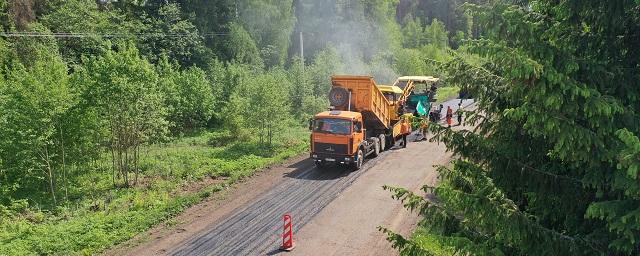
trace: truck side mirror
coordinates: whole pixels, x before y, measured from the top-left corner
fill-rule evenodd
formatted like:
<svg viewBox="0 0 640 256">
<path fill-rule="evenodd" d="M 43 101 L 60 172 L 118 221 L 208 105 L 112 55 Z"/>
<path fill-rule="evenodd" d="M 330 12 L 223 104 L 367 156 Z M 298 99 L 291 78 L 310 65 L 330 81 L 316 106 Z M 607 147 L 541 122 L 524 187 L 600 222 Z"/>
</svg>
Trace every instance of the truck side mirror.
<svg viewBox="0 0 640 256">
<path fill-rule="evenodd" d="M 309 119 L 308 129 L 311 130 L 313 129 L 313 122 L 314 120 L 313 119 Z"/>
</svg>

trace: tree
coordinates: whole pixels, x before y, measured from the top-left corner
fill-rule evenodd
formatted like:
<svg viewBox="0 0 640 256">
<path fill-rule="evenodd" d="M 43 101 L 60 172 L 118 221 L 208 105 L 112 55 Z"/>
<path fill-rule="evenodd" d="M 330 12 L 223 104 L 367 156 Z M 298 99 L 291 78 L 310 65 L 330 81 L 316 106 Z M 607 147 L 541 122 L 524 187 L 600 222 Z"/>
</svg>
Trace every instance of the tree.
<svg viewBox="0 0 640 256">
<path fill-rule="evenodd" d="M 11 65 L 11 62 L 15 60 L 15 52 L 13 51 L 8 43 L 2 39 L 0 39 L 0 77 L 4 78 L 5 74 L 5 70 Z"/>
<path fill-rule="evenodd" d="M 295 118 L 295 120 L 306 122 L 311 116 L 325 109 L 328 104 L 326 96 L 316 96 L 314 93 L 314 89 L 319 86 L 323 86 L 314 83 L 311 78 L 312 73 L 316 73 L 314 69 L 310 66 L 306 66 L 304 67 L 300 65 L 301 61 L 299 57 L 295 56 L 292 61 L 292 64 L 288 71 L 288 80 L 291 81 L 291 85 L 289 89 L 289 100 L 291 109 L 290 111 Z M 313 68 L 317 68 L 320 66 L 316 66 Z"/>
<path fill-rule="evenodd" d="M 430 25 L 425 28 L 427 40 L 430 44 L 434 45 L 440 49 L 445 49 L 448 45 L 448 33 L 443 23 L 436 19 L 434 19 Z"/>
<path fill-rule="evenodd" d="M 6 86 L 3 82 L 0 91 L 0 134 L 4 134 L 0 140 L 0 159 L 2 159 L 2 179 L 8 182 L 9 191 L 3 191 L 7 193 L 26 192 L 30 189 L 42 185 L 40 181 L 45 180 L 52 203 L 57 205 L 57 184 L 58 176 L 65 167 L 64 136 L 65 112 L 70 108 L 74 96 L 70 91 L 66 65 L 55 53 L 49 54 L 46 49 L 39 49 L 40 53 L 35 54 L 39 58 L 32 63 L 32 68 L 26 68 L 18 63 L 13 66 L 7 75 Z"/>
<path fill-rule="evenodd" d="M 6 0 L 0 0 L 0 27 L 3 31 L 7 31 L 11 26 L 12 24 L 11 19 L 9 15 L 9 2 Z"/>
<path fill-rule="evenodd" d="M 171 3 L 169 4 L 162 4 L 156 9 L 150 11 L 150 16 L 146 18 L 144 22 L 148 27 L 142 30 L 145 34 L 141 39 L 139 45 L 140 50 L 152 63 L 156 63 L 161 55 L 167 55 L 170 59 L 178 62 L 180 66 L 187 67 L 197 64 L 203 68 L 207 61 L 213 54 L 204 45 L 203 39 L 195 25 L 189 19 L 185 19 L 180 7 L 177 3 Z"/>
<path fill-rule="evenodd" d="M 424 27 L 423 28 L 422 24 L 419 19 L 415 18 L 409 18 L 402 29 L 403 39 L 403 46 L 410 48 L 416 48 L 426 43 Z"/>
<path fill-rule="evenodd" d="M 636 12 L 640 4 L 634 1 L 590 2 L 567 1 L 560 4 L 553 1 L 538 1 L 526 7 L 501 3 L 466 6 L 486 30 L 483 39 L 470 40 L 467 50 L 484 58 L 480 64 L 474 64 L 458 56 L 445 64 L 449 83 L 469 86 L 472 94 L 477 97 L 479 110 L 471 120 L 478 122 L 477 133 L 466 131 L 457 132 L 434 126 L 438 140 L 442 141 L 461 158 L 450 168 L 439 168 L 442 182 L 437 188 L 424 187 L 426 191 L 433 192 L 438 199 L 430 203 L 401 189 L 392 188 L 394 195 L 425 216 L 425 226 L 430 230 L 428 235 L 464 253 L 478 252 L 512 255 L 636 255 L 640 252 L 637 216 L 640 199 L 637 179 L 639 134 L 640 91 L 637 86 L 640 52 L 637 48 L 640 15 Z M 427 254 L 432 251 L 417 241 L 405 239 L 385 230 L 394 244 L 406 252 Z"/>
<path fill-rule="evenodd" d="M 22 64 L 28 68 L 33 67 L 38 60 L 42 60 L 44 54 L 49 54 L 45 51 L 52 51 L 57 52 L 57 47 L 55 39 L 46 37 L 26 38 L 28 37 L 20 37 L 12 40 L 11 42 L 17 58 Z M 49 33 L 50 31 L 40 23 L 34 22 L 28 26 L 29 31 L 38 33 Z"/>
<path fill-rule="evenodd" d="M 317 97 L 326 97 L 331 87 L 330 77 L 335 74 L 344 70 L 344 65 L 337 51 L 334 47 L 328 47 L 317 54 L 312 64 L 308 70 L 310 81 L 313 86 L 313 94 Z"/>
<path fill-rule="evenodd" d="M 228 89 L 225 85 L 225 77 L 227 70 L 223 63 L 217 59 L 212 59 L 205 70 L 207 79 L 208 80 L 213 99 L 213 105 L 217 111 L 213 111 L 211 120 L 209 124 L 214 127 L 224 123 L 224 118 L 223 111 L 224 105 L 228 99 L 228 97 L 225 93 Z"/>
<path fill-rule="evenodd" d="M 295 23 L 295 19 L 293 11 L 292 0 L 270 0 L 266 1 L 250 0 L 242 0 L 237 2 L 238 4 L 239 19 L 243 26 L 255 41 L 260 53 L 261 58 L 263 59 L 267 67 L 282 66 L 285 62 L 290 42 L 290 37 Z"/>
<path fill-rule="evenodd" d="M 287 78 L 286 73 L 282 70 L 274 70 L 262 75 L 257 76 L 249 81 L 246 95 L 249 99 L 248 104 L 253 107 L 246 113 L 249 121 L 249 125 L 257 131 L 261 144 L 271 147 L 274 134 L 279 132 L 283 128 L 287 118 L 289 117 L 289 102 L 286 92 L 288 92 L 291 85 Z"/>
<path fill-rule="evenodd" d="M 225 40 L 222 40 L 225 36 L 215 35 L 213 34 L 228 33 L 230 29 L 228 24 L 236 18 L 237 18 L 237 5 L 238 1 L 234 0 L 211 0 L 207 1 L 195 0 L 181 0 L 180 2 L 183 12 L 189 14 L 193 14 L 193 22 L 196 26 L 199 32 L 203 34 L 209 34 L 213 36 L 205 36 L 204 41 L 206 46 L 221 57 L 229 57 L 225 55 L 218 54 L 225 51 Z M 222 59 L 229 62 L 232 59 Z"/>
<path fill-rule="evenodd" d="M 225 71 L 224 76 L 220 84 L 222 93 L 220 97 L 224 104 L 222 105 L 224 116 L 224 126 L 235 134 L 238 140 L 245 140 L 249 138 L 250 132 L 247 128 L 248 126 L 248 122 L 246 114 L 249 104 L 247 85 L 253 77 L 250 75 L 254 73 L 249 66 L 241 64 L 231 63 L 233 64 L 228 65 Z"/>
<path fill-rule="evenodd" d="M 258 48 L 254 41 L 251 37 L 249 33 L 240 25 L 235 23 L 230 23 L 230 33 L 226 45 L 226 54 L 228 59 L 234 60 L 240 63 L 244 63 L 255 66 L 260 67 L 264 65 L 263 61 L 260 56 Z"/>
<path fill-rule="evenodd" d="M 117 171 L 118 177 L 122 176 L 125 186 L 130 186 L 129 175 L 132 171 L 135 175 L 134 184 L 137 184 L 139 172 L 138 162 L 140 157 L 139 150 L 142 144 L 149 143 L 162 138 L 165 134 L 168 125 L 165 119 L 166 111 L 163 98 L 157 85 L 158 77 L 151 64 L 140 57 L 137 49 L 130 44 L 118 46 L 118 50 L 109 50 L 102 56 L 86 59 L 86 64 L 77 73 L 77 81 L 82 84 L 82 97 L 87 100 L 99 115 L 103 117 L 103 123 L 109 130 L 107 141 L 111 151 L 113 170 Z M 115 184 L 116 172 L 113 176 Z"/>
<path fill-rule="evenodd" d="M 404 75 L 433 74 L 433 69 L 428 70 L 427 64 L 422 56 L 421 51 L 414 49 L 402 49 L 397 51 L 395 55 L 394 68 L 399 74 Z"/>
<path fill-rule="evenodd" d="M 212 117 L 214 112 L 214 96 L 205 72 L 195 66 L 183 71 L 177 71 L 169 64 L 166 58 L 158 65 L 162 67 L 159 69 L 160 77 L 160 90 L 165 97 L 168 110 L 168 114 L 167 118 L 173 129 L 174 134 L 191 131 L 197 129 L 204 128 Z"/>
<path fill-rule="evenodd" d="M 125 21 L 124 15 L 117 10 L 105 11 L 100 11 L 96 1 L 90 0 L 70 0 L 68 1 L 55 1 L 50 12 L 40 18 L 41 22 L 48 30 L 42 32 L 70 33 L 84 33 L 89 35 L 87 36 L 71 38 L 61 38 L 56 42 L 59 46 L 59 51 L 63 57 L 67 62 L 77 64 L 83 55 L 92 56 L 102 54 L 108 43 L 106 39 L 101 34 L 111 34 L 118 30 L 118 34 L 124 34 L 132 32 L 135 28 L 141 25 Z M 25 40 L 31 40 L 34 38 L 28 38 Z"/>
</svg>

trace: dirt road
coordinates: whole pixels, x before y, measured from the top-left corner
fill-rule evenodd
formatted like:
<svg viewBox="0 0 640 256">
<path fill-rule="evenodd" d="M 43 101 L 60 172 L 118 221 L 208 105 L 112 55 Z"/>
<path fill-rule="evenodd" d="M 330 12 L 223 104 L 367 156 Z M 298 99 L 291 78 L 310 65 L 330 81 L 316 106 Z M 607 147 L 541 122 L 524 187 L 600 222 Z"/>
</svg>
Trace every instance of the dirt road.
<svg viewBox="0 0 640 256">
<path fill-rule="evenodd" d="M 377 226 L 384 226 L 404 235 L 410 234 L 418 221 L 418 216 L 404 209 L 400 202 L 391 198 L 391 193 L 382 189 L 383 185 L 399 186 L 410 189 L 415 192 L 419 191 L 421 186 L 427 184 L 434 185 L 437 180 L 437 174 L 433 168 L 434 164 L 446 164 L 450 158 L 450 154 L 445 152 L 444 145 L 426 142 L 408 143 L 408 148 L 389 151 L 385 160 L 379 162 L 364 173 L 350 187 L 346 189 L 311 221 L 298 232 L 297 240 L 297 247 L 292 255 L 393 255 L 398 254 L 385 239 L 384 235 L 377 230 Z"/>
<path fill-rule="evenodd" d="M 444 145 L 427 142 L 410 143 L 407 149 L 390 150 L 367 162 L 360 171 L 348 172 L 341 168 L 316 169 L 311 161 L 305 158 L 296 159 L 288 165 L 270 170 L 241 185 L 221 198 L 209 200 L 187 211 L 176 219 L 177 224 L 171 227 L 158 227 L 134 239 L 125 246 L 111 251 L 106 254 L 153 255 L 163 254 L 176 255 L 270 255 L 281 253 L 277 249 L 281 242 L 282 215 L 288 213 L 293 216 L 297 247 L 290 255 L 384 255 L 397 254 L 375 227 L 381 225 L 404 234 L 410 233 L 417 221 L 417 216 L 403 209 L 401 203 L 390 198 L 390 193 L 382 190 L 381 186 L 386 184 L 405 187 L 417 191 L 421 185 L 436 183 L 436 175 L 433 165 L 447 163 L 450 156 L 444 152 Z M 459 101 L 449 101 L 444 106 L 455 104 Z"/>
</svg>

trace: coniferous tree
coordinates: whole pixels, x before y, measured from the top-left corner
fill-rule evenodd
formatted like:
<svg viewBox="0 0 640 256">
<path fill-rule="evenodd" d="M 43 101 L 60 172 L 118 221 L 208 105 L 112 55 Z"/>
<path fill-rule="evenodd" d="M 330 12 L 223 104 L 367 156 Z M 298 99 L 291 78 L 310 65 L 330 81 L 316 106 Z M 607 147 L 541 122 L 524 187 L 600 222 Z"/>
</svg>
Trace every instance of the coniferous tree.
<svg viewBox="0 0 640 256">
<path fill-rule="evenodd" d="M 608 254 L 637 255 L 639 246 L 637 214 L 639 202 L 637 177 L 640 124 L 640 108 L 638 83 L 640 52 L 638 48 L 640 26 L 639 3 L 632 1 L 565 1 L 559 4 L 553 1 L 537 1 L 526 7 L 502 3 L 466 6 L 485 29 L 482 39 L 472 40 L 466 45 L 468 51 L 484 58 L 480 63 L 470 63 L 460 56 L 445 64 L 449 83 L 469 87 L 478 100 L 478 111 L 469 118 L 477 124 L 476 132 L 463 131 L 457 132 L 433 126 L 439 140 L 461 157 L 451 168 L 439 168 L 442 182 L 437 188 L 423 188 L 435 194 L 437 200 L 427 201 L 400 188 L 389 188 L 410 207 L 419 210 L 425 217 L 426 237 L 437 240 L 453 250 L 473 253 L 517 255 L 604 255 Z M 420 241 L 421 237 L 409 241 L 385 229 L 393 243 L 409 254 L 430 254 L 433 250 Z"/>
</svg>

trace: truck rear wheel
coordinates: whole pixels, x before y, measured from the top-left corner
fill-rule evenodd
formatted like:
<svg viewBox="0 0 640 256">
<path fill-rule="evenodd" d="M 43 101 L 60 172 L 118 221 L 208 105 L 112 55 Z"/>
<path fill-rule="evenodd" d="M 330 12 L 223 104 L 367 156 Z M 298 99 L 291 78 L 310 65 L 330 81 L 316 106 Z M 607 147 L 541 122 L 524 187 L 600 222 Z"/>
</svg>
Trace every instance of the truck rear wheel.
<svg viewBox="0 0 640 256">
<path fill-rule="evenodd" d="M 378 138 L 374 138 L 374 148 L 372 154 L 373 154 L 373 158 L 374 157 L 380 156 L 379 155 L 381 151 L 381 143 L 379 139 Z"/>
<path fill-rule="evenodd" d="M 378 138 L 379 138 L 380 148 L 380 150 L 381 152 L 387 149 L 386 142 L 386 136 L 384 134 L 380 134 Z"/>
</svg>

